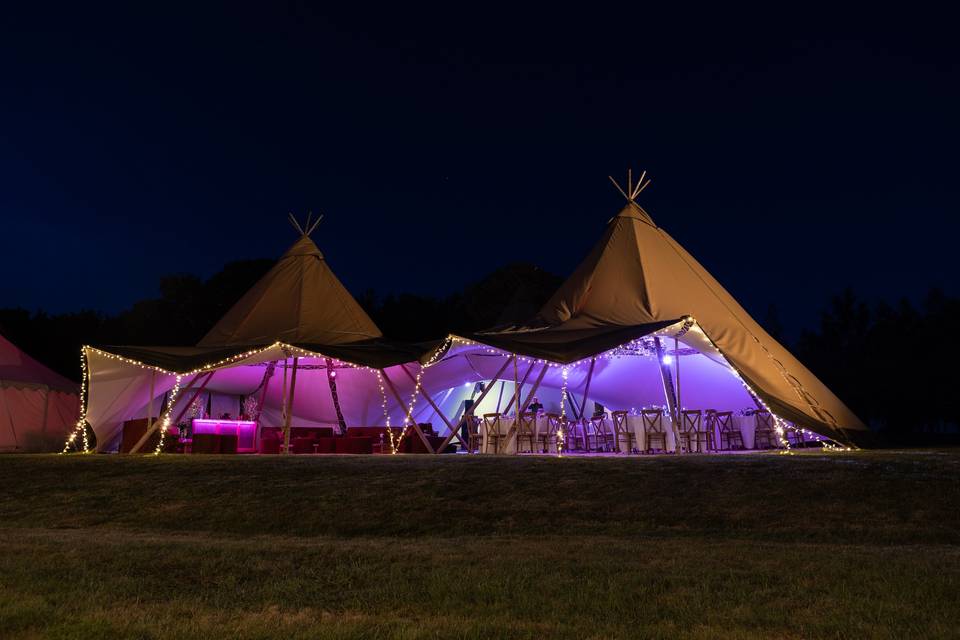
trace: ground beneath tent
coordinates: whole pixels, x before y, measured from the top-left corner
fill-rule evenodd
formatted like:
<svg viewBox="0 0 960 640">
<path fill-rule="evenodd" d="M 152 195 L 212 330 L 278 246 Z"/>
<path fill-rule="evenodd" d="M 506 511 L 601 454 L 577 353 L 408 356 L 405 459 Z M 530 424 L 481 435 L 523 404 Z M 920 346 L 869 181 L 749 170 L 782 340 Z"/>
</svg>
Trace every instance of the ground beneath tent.
<svg viewBox="0 0 960 640">
<path fill-rule="evenodd" d="M 387 457 L 253 456 L 0 456 L 0 628 L 5 638 L 191 638 L 506 637 L 856 638 L 949 637 L 960 623 L 955 597 L 960 583 L 960 451 L 928 451 L 591 458 L 426 456 Z"/>
</svg>

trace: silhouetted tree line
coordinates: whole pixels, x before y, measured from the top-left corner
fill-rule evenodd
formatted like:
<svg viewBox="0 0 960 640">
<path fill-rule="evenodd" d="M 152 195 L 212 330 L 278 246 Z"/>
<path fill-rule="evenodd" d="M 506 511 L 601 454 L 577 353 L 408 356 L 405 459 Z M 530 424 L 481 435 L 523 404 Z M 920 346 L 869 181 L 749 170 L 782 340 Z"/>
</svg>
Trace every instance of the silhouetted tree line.
<svg viewBox="0 0 960 640">
<path fill-rule="evenodd" d="M 955 431 L 960 418 L 954 395 L 957 379 L 952 363 L 958 359 L 958 345 L 951 337 L 960 317 L 960 300 L 933 290 L 918 307 L 909 302 L 868 304 L 848 290 L 832 299 L 816 330 L 805 330 L 794 344 L 786 345 L 863 419 L 877 429 L 890 433 Z M 31 313 L 22 309 L 0 309 L 0 332 L 37 359 L 70 378 L 80 379 L 79 351 L 82 344 L 105 345 L 116 344 L 195 345 L 245 291 L 271 267 L 272 260 L 233 262 L 206 281 L 191 275 L 171 275 L 160 280 L 160 297 L 137 302 L 129 309 L 113 315 L 92 311 L 59 314 Z M 387 336 L 398 340 L 419 341 L 440 337 L 450 332 L 469 332 L 531 318 L 559 286 L 562 279 L 529 264 L 512 264 L 499 269 L 461 291 L 444 297 L 409 294 L 379 296 L 368 290 L 357 299 Z M 775 310 L 771 308 L 763 323 L 771 333 L 786 344 Z"/>
</svg>

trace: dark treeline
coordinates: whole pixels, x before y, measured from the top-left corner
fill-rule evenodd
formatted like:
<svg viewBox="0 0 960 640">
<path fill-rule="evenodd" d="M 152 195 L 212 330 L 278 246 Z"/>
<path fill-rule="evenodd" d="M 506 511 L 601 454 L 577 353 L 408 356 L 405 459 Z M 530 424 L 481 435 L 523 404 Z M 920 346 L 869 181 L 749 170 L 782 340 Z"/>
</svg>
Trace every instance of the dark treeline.
<svg viewBox="0 0 960 640">
<path fill-rule="evenodd" d="M 957 377 L 951 365 L 959 349 L 952 337 L 960 322 L 960 300 L 932 290 L 918 306 L 909 302 L 868 304 L 849 290 L 833 298 L 816 328 L 803 331 L 798 340 L 785 344 L 861 417 L 875 428 L 890 433 L 955 431 L 960 418 L 954 395 Z M 136 302 L 131 308 L 113 316 L 90 310 L 56 315 L 19 309 L 0 309 L 0 332 L 34 357 L 75 381 L 80 377 L 79 351 L 83 344 L 102 345 L 119 344 L 194 345 L 225 312 L 274 263 L 269 260 L 234 262 L 206 281 L 191 275 L 171 275 L 160 280 L 160 297 Z M 387 336 L 400 340 L 420 341 L 440 337 L 450 332 L 467 332 L 530 318 L 558 287 L 562 279 L 529 264 L 512 264 L 497 270 L 461 291 L 442 298 L 411 294 L 379 296 L 369 291 L 357 298 Z M 784 340 L 774 311 L 763 322 L 774 336 Z"/>
</svg>

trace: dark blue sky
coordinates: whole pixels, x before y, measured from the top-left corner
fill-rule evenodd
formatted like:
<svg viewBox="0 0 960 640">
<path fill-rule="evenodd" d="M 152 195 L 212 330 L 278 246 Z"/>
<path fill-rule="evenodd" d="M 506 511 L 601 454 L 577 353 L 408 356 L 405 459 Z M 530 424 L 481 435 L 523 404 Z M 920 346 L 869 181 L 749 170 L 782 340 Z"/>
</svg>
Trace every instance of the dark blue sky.
<svg viewBox="0 0 960 640">
<path fill-rule="evenodd" d="M 708 14 L 686 5 L 681 13 L 599 11 L 596 16 L 546 12 L 534 15 L 446 9 L 425 15 L 368 11 L 363 15 L 326 15 L 295 5 L 265 4 L 258 9 L 229 6 L 152 14 L 135 9 L 72 13 L 45 5 L 42 14 L 8 16 L 0 33 L 3 97 L 0 101 L 0 212 L 5 240 L 0 258 L 0 305 L 63 311 L 90 308 L 113 311 L 156 293 L 159 275 L 180 271 L 209 276 L 229 260 L 277 256 L 295 239 L 285 214 L 323 211 L 327 217 L 314 237 L 351 291 L 449 293 L 510 260 L 524 259 L 566 276 L 591 246 L 622 201 L 605 177 L 647 168 L 654 182 L 640 200 L 650 213 L 758 317 L 774 302 L 789 328 L 812 324 L 830 295 L 849 285 L 865 297 L 893 299 L 939 286 L 955 294 L 960 124 L 960 57 L 947 15 L 820 13 L 808 5 L 793 15 L 752 11 Z"/>
</svg>

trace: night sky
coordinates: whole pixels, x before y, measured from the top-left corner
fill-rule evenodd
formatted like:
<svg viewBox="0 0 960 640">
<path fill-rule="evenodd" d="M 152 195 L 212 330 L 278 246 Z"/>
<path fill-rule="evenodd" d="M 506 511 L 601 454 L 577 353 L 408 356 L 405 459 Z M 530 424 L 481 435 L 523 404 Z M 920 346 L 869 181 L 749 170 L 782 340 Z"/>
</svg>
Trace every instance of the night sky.
<svg viewBox="0 0 960 640">
<path fill-rule="evenodd" d="M 326 217 L 314 237 L 338 275 L 352 292 L 448 294 L 509 261 L 527 260 L 566 277 L 623 204 L 606 177 L 646 169 L 654 181 L 639 202 L 761 320 L 772 302 L 789 329 L 813 325 L 830 296 L 848 286 L 867 299 L 919 296 L 934 285 L 954 294 L 960 137 L 960 61 L 952 21 L 938 15 L 822 13 L 806 3 L 794 13 L 706 13 L 686 5 L 678 15 L 596 8 L 596 14 L 493 12 L 476 5 L 424 14 L 380 12 L 371 6 L 361 15 L 326 15 L 301 7 L 267 3 L 255 9 L 232 3 L 219 8 L 154 14 L 131 8 L 75 14 L 45 4 L 40 14 L 7 16 L 1 28 L 0 207 L 4 240 L 0 261 L 0 305 L 58 312 L 89 308 L 113 312 L 156 293 L 160 275 L 177 272 L 209 276 L 231 260 L 278 256 L 295 238 L 286 213 L 323 212 Z"/>
</svg>

